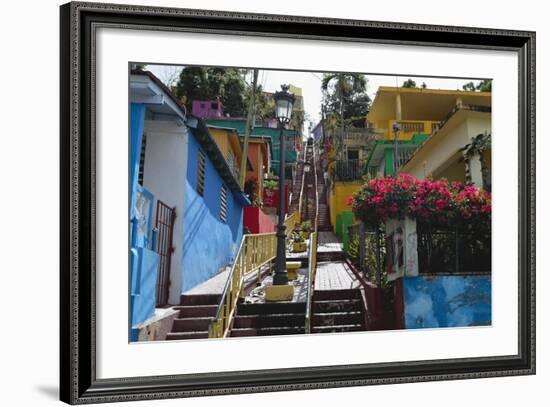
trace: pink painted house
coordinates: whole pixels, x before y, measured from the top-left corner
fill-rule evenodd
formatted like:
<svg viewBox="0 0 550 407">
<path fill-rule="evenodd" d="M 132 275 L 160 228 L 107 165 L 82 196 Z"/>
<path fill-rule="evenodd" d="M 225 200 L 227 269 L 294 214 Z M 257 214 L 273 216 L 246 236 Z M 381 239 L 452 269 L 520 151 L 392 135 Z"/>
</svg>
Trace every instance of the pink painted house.
<svg viewBox="0 0 550 407">
<path fill-rule="evenodd" d="M 192 115 L 193 115 L 202 119 L 213 119 L 222 118 L 224 115 L 223 110 L 223 106 L 220 100 L 219 99 L 215 100 L 193 100 L 192 105 Z"/>
</svg>

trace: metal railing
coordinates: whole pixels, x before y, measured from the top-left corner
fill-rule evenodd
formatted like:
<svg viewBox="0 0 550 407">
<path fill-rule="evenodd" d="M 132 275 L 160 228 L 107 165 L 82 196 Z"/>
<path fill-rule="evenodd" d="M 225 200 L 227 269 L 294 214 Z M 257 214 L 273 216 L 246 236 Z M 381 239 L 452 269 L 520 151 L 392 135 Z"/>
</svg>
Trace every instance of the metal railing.
<svg viewBox="0 0 550 407">
<path fill-rule="evenodd" d="M 351 260 L 370 282 L 374 283 L 381 286 L 384 267 L 385 247 L 385 240 L 384 235 L 379 228 L 374 230 L 367 230 L 364 224 L 358 223 L 347 226 L 348 236 L 348 256 Z"/>
<path fill-rule="evenodd" d="M 361 180 L 365 172 L 365 166 L 363 160 L 357 159 L 352 160 L 339 160 L 335 162 L 335 171 L 334 173 L 336 181 L 350 181 Z"/>
<path fill-rule="evenodd" d="M 392 140 L 394 137 L 393 128 L 396 123 L 399 127 L 398 138 L 401 140 L 405 139 L 406 140 L 410 139 L 414 134 L 432 134 L 439 129 L 441 122 L 437 121 L 429 121 L 407 120 L 389 120 L 386 128 L 385 137 L 386 140 Z"/>
<path fill-rule="evenodd" d="M 227 336 L 230 330 L 235 313 L 236 307 L 243 288 L 246 277 L 255 272 L 258 272 L 258 281 L 261 281 L 261 271 L 263 266 L 271 262 L 276 256 L 277 239 L 275 233 L 266 233 L 264 234 L 256 234 L 244 235 L 242 240 L 235 260 L 231 268 L 219 302 L 215 317 L 209 326 L 209 338 L 222 338 Z"/>
<path fill-rule="evenodd" d="M 296 225 L 300 223 L 300 214 L 299 210 L 297 211 L 296 211 L 285 219 L 284 223 L 287 236 L 295 229 Z"/>
<path fill-rule="evenodd" d="M 457 273 L 461 274 L 474 273 L 488 273 L 491 269 L 491 236 L 481 233 L 465 233 L 458 230 L 437 230 L 429 228 L 418 227 L 417 232 L 418 240 L 418 256 L 419 272 L 426 274 L 450 274 Z"/>
<path fill-rule="evenodd" d="M 314 280 L 317 263 L 317 232 L 313 232 L 310 236 L 310 243 L 308 259 L 309 263 L 308 268 L 308 281 L 307 294 L 306 315 L 305 319 L 306 323 L 305 332 L 307 333 L 311 333 L 312 307 L 312 300 L 314 288 Z"/>
<path fill-rule="evenodd" d="M 377 178 L 378 176 L 378 168 L 376 167 L 368 167 L 367 169 L 367 173 L 371 179 Z"/>
<path fill-rule="evenodd" d="M 304 190 L 305 180 L 305 169 L 304 167 L 305 161 L 307 157 L 307 146 L 304 150 L 304 160 L 302 166 L 302 173 L 301 188 L 299 198 L 298 216 L 299 222 L 301 222 L 302 208 L 302 203 Z"/>
<path fill-rule="evenodd" d="M 315 150 L 313 156 L 314 181 L 315 195 L 316 209 L 313 233 L 310 236 L 310 241 L 308 259 L 307 302 L 306 306 L 305 331 L 307 333 L 311 333 L 312 307 L 312 300 L 314 289 L 315 277 L 317 265 L 317 247 L 319 203 L 317 175 L 317 169 L 315 155 Z"/>
<path fill-rule="evenodd" d="M 396 155 L 396 163 L 395 168 L 398 170 L 408 161 L 413 154 L 415 150 L 415 148 L 406 148 L 402 147 L 397 150 Z"/>
</svg>

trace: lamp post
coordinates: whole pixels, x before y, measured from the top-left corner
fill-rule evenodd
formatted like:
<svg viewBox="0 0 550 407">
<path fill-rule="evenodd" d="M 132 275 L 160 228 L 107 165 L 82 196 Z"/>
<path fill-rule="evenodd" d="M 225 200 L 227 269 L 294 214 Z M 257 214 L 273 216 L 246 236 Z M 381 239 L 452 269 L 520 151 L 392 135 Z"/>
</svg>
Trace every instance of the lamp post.
<svg viewBox="0 0 550 407">
<path fill-rule="evenodd" d="M 285 158 L 286 153 L 285 148 L 285 139 L 284 130 L 286 126 L 290 121 L 293 105 L 295 99 L 293 95 L 288 92 L 289 85 L 281 85 L 281 91 L 275 92 L 274 96 L 276 104 L 276 116 L 280 130 L 279 169 L 279 194 L 277 235 L 277 254 L 273 279 L 273 285 L 284 285 L 288 284 L 288 275 L 286 269 L 286 237 L 284 221 L 285 215 Z"/>
<path fill-rule="evenodd" d="M 396 176 L 397 174 L 398 169 L 397 165 L 398 155 L 398 133 L 400 129 L 400 125 L 397 123 L 393 123 L 392 127 L 394 135 L 394 166 L 393 164 L 394 170 L 394 174 L 392 175 Z"/>
</svg>

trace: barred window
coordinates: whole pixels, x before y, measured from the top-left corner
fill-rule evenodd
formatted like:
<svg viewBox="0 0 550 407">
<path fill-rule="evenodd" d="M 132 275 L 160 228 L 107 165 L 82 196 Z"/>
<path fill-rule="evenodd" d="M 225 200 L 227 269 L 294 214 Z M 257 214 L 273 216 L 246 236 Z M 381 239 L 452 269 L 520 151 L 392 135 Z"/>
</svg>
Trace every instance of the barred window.
<svg viewBox="0 0 550 407">
<path fill-rule="evenodd" d="M 221 189 L 220 198 L 220 218 L 224 224 L 227 220 L 227 189 L 225 185 L 222 185 Z"/>
<path fill-rule="evenodd" d="M 145 158 L 147 139 L 147 135 L 148 134 L 144 133 L 142 138 L 142 142 L 140 156 L 139 168 L 138 177 L 138 184 L 142 186 L 143 186 L 145 160 Z"/>
<path fill-rule="evenodd" d="M 199 150 L 198 160 L 197 177 L 197 184 L 196 189 L 199 195 L 204 196 L 205 174 L 205 153 L 201 150 Z"/>
</svg>

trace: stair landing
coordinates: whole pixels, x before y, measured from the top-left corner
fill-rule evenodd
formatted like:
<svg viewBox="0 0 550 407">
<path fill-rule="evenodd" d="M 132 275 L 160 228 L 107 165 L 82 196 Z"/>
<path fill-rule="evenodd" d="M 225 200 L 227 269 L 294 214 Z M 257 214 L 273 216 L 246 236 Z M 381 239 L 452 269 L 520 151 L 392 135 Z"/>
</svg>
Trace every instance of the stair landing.
<svg viewBox="0 0 550 407">
<path fill-rule="evenodd" d="M 353 272 L 345 262 L 318 262 L 314 287 L 315 291 L 336 290 L 343 290 L 356 289 L 361 287 L 361 284 Z"/>
<path fill-rule="evenodd" d="M 342 244 L 334 233 L 330 231 L 318 231 L 318 245 L 317 252 L 341 252 L 343 247 Z"/>
</svg>

